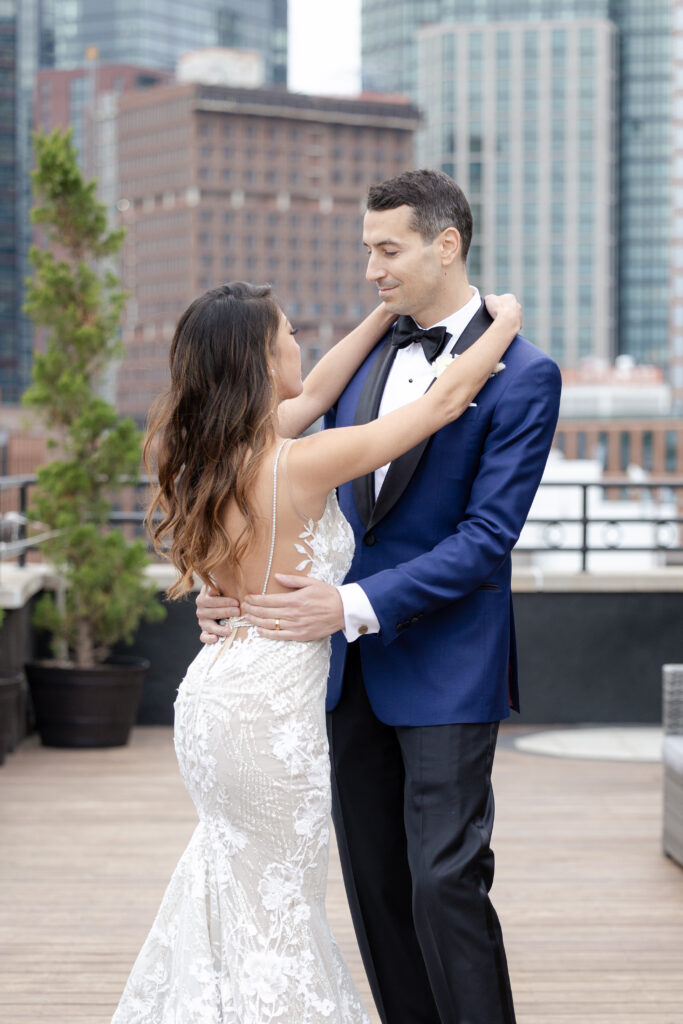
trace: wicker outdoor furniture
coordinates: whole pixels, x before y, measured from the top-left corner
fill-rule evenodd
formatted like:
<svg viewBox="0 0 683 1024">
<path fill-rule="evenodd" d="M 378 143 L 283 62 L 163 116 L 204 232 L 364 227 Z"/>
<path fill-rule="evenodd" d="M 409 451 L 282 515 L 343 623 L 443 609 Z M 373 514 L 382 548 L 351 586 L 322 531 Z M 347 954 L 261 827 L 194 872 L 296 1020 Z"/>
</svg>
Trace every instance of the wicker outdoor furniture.
<svg viewBox="0 0 683 1024">
<path fill-rule="evenodd" d="M 663 807 L 663 852 L 683 866 L 683 664 L 663 665 L 662 673 L 663 691 L 663 717 L 664 731 L 663 754 L 664 780 Z"/>
</svg>

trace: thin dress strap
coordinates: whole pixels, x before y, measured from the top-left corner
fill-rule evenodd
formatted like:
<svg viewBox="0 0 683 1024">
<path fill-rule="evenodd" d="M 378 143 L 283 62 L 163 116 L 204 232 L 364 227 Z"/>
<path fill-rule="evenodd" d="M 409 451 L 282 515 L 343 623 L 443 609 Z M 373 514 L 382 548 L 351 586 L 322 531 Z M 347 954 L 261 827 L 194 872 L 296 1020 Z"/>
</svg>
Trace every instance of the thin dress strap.
<svg viewBox="0 0 683 1024">
<path fill-rule="evenodd" d="M 280 456 L 284 447 L 291 439 L 283 439 L 278 448 L 274 459 L 273 468 L 273 494 L 271 536 L 269 553 L 265 577 L 261 593 L 265 596 L 271 572 L 276 536 L 277 498 L 277 473 Z"/>
</svg>

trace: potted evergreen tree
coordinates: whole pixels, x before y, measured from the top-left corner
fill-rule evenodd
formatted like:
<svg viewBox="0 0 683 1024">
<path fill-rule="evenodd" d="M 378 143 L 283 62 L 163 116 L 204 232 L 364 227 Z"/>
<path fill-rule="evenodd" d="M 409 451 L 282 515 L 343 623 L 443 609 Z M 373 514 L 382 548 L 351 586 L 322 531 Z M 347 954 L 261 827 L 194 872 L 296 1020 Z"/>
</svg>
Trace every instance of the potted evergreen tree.
<svg viewBox="0 0 683 1024">
<path fill-rule="evenodd" d="M 55 590 L 40 597 L 33 617 L 37 627 L 51 633 L 54 659 L 25 666 L 42 743 L 55 746 L 110 746 L 126 744 L 135 716 L 147 663 L 111 663 L 110 647 L 120 641 L 130 642 L 141 619 L 158 620 L 166 614 L 144 572 L 148 557 L 143 542 L 128 543 L 121 531 L 108 526 L 114 496 L 139 473 L 141 438 L 133 420 L 122 418 L 97 392 L 104 371 L 120 350 L 119 325 L 125 298 L 115 274 L 107 266 L 122 246 L 123 230 L 109 230 L 105 206 L 96 199 L 96 183 L 83 181 L 70 131 L 34 136 L 36 168 L 32 173 L 35 199 L 31 221 L 41 227 L 46 247 L 32 246 L 30 258 L 35 274 L 27 283 L 26 313 L 46 334 L 45 351 L 35 354 L 31 384 L 22 398 L 52 432 L 57 458 L 39 468 L 30 516 L 52 535 L 41 544 L 45 560 L 54 568 Z"/>
</svg>

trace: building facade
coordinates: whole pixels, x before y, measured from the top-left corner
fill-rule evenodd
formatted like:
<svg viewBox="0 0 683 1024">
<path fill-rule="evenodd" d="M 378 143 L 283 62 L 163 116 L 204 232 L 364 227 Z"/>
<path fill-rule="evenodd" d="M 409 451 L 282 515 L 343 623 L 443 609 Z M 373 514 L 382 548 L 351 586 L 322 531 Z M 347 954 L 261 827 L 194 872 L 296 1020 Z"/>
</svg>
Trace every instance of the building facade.
<svg viewBox="0 0 683 1024">
<path fill-rule="evenodd" d="M 560 420 L 553 445 L 569 459 L 598 459 L 606 475 L 617 477 L 623 476 L 631 466 L 638 466 L 655 478 L 670 476 L 679 480 L 683 475 L 683 427 L 679 417 L 604 418 L 590 416 L 582 418 Z"/>
<path fill-rule="evenodd" d="M 683 0 L 674 0 L 672 46 L 673 50 L 672 99 L 671 226 L 670 275 L 669 329 L 669 356 L 670 376 L 673 392 L 674 408 L 678 414 L 683 413 Z"/>
<path fill-rule="evenodd" d="M 596 459 L 607 476 L 623 476 L 637 466 L 653 478 L 683 477 L 683 421 L 672 413 L 672 389 L 661 369 L 651 366 L 636 365 L 630 356 L 620 356 L 613 366 L 599 360 L 586 361 L 579 369 L 563 371 L 563 390 L 555 446 L 570 460 Z"/>
<path fill-rule="evenodd" d="M 84 109 L 99 87 L 92 80 L 105 73 L 102 65 L 128 65 L 172 72 L 182 52 L 206 46 L 226 46 L 258 52 L 263 57 L 266 82 L 285 88 L 287 79 L 287 0 L 252 0 L 248 5 L 239 0 L 134 0 L 105 4 L 97 0 L 0 0 L 0 135 L 2 142 L 0 149 L 0 402 L 17 402 L 29 382 L 33 343 L 33 327 L 22 314 L 25 278 L 30 272 L 27 257 L 33 234 L 28 216 L 31 203 L 30 169 L 32 160 L 30 135 L 36 99 L 35 92 L 36 72 L 41 68 L 90 69 L 90 73 L 73 76 L 70 106 L 78 115 L 74 128 L 77 145 L 81 146 L 80 129 L 87 121 Z"/>
<path fill-rule="evenodd" d="M 469 274 L 484 292 L 512 290 L 522 298 L 526 334 L 564 366 L 575 365 L 588 355 L 611 359 L 616 349 L 616 277 L 614 232 L 616 197 L 616 33 L 612 23 L 602 18 L 564 21 L 469 23 L 430 26 L 418 32 L 419 106 L 430 114 L 418 136 L 418 165 L 442 168 L 460 183 L 472 204 L 476 228 L 469 260 Z"/>
<path fill-rule="evenodd" d="M 166 386 L 169 344 L 179 315 L 196 295 L 227 280 L 270 282 L 294 325 L 300 327 L 304 370 L 376 304 L 376 291 L 364 279 L 366 257 L 361 242 L 361 217 L 367 185 L 413 167 L 413 136 L 418 123 L 417 110 L 406 102 L 319 98 L 276 91 L 175 84 L 121 95 L 118 102 L 118 172 L 121 220 L 128 230 L 123 251 L 123 280 L 132 297 L 124 317 L 125 359 L 119 372 L 117 405 L 142 422 L 152 399 Z"/>
<path fill-rule="evenodd" d="M 0 402 L 16 402 L 27 384 L 31 361 L 32 341 L 31 325 L 21 313 L 24 295 L 23 281 L 28 271 L 27 255 L 31 237 L 28 213 L 31 201 L 31 149 L 30 138 L 34 78 L 40 64 L 52 58 L 52 39 L 45 22 L 42 0 L 0 0 Z"/>
<path fill-rule="evenodd" d="M 104 169 L 99 154 L 99 149 L 105 145 L 102 129 L 105 106 L 115 102 L 115 97 L 128 90 L 145 89 L 169 81 L 172 77 L 171 72 L 131 65 L 102 65 L 93 63 L 88 67 L 79 67 L 68 70 L 44 69 L 37 73 L 34 95 L 33 124 L 36 129 L 49 133 L 57 129 L 71 128 L 74 145 L 78 151 L 81 166 L 86 177 L 97 176 L 98 180 Z M 104 156 L 111 169 L 111 152 L 105 152 Z"/>
<path fill-rule="evenodd" d="M 417 41 L 418 29 L 423 25 L 502 22 L 518 21 L 536 24 L 545 21 L 591 19 L 610 20 L 616 31 L 617 98 L 617 214 L 614 227 L 616 242 L 616 331 L 618 352 L 631 354 L 640 362 L 666 366 L 668 356 L 669 202 L 671 27 L 671 0 L 562 0 L 452 0 L 426 0 L 418 4 L 405 0 L 362 0 L 362 56 L 364 88 L 405 93 L 417 102 L 419 69 Z M 424 111 L 428 121 L 432 111 Z"/>
<path fill-rule="evenodd" d="M 99 61 L 105 64 L 130 64 L 173 71 L 179 58 L 184 52 L 215 46 L 257 51 L 264 56 L 266 82 L 285 86 L 287 81 L 287 0 L 193 0 L 134 0 L 125 4 L 103 3 L 99 0 L 79 0 L 79 2 L 61 4 L 54 22 L 56 68 L 70 68 L 82 65 L 87 48 L 97 47 Z"/>
</svg>

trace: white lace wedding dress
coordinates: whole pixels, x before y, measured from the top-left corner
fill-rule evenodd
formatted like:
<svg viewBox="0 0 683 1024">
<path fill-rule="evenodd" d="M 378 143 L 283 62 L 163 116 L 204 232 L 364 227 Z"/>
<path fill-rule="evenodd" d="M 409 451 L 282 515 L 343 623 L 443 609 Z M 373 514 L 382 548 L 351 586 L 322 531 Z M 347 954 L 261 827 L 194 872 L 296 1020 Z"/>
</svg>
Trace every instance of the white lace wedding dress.
<svg viewBox="0 0 683 1024">
<path fill-rule="evenodd" d="M 330 640 L 304 643 L 263 639 L 251 628 L 242 639 L 204 647 L 189 667 L 175 703 L 175 745 L 181 773 L 197 809 L 200 821 L 173 875 L 151 931 L 135 963 L 111 1024 L 369 1024 L 357 991 L 328 926 L 324 907 L 329 841 L 330 777 L 324 706 Z M 326 582 L 339 585 L 347 573 L 353 553 L 353 534 L 331 493 L 320 521 L 306 523 L 297 547 L 304 559 L 297 567 Z M 276 506 L 277 457 L 274 466 L 274 510 Z"/>
</svg>

